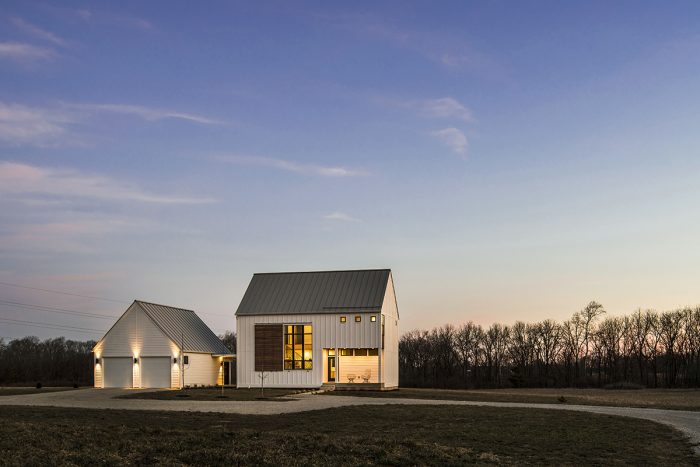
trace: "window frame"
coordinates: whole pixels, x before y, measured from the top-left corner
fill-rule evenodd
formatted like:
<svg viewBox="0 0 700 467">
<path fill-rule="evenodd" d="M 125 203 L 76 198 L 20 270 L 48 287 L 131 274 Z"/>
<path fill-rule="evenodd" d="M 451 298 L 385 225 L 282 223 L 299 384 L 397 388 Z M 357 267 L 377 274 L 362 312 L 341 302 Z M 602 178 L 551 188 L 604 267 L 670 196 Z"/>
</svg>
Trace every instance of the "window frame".
<svg viewBox="0 0 700 467">
<path fill-rule="evenodd" d="M 370 321 L 372 322 L 376 322 L 377 321 L 376 316 L 377 315 L 371 315 L 370 317 Z"/>
<path fill-rule="evenodd" d="M 345 324 L 347 321 L 347 317 L 345 316 L 340 316 L 340 323 L 341 323 Z"/>
<path fill-rule="evenodd" d="M 355 315 L 354 320 L 356 323 L 360 323 L 362 320 L 362 315 Z"/>
<path fill-rule="evenodd" d="M 309 323 L 291 323 L 284 324 L 283 335 L 283 370 L 306 370 L 308 371 L 313 369 L 313 326 Z M 308 350 L 310 357 L 305 357 Z"/>
</svg>

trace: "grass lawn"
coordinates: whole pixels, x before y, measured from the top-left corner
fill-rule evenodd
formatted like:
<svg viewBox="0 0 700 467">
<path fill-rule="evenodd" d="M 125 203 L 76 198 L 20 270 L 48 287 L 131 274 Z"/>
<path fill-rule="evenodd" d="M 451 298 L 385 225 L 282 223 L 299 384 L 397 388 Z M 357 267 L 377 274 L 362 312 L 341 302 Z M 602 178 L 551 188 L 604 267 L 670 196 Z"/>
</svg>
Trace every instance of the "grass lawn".
<svg viewBox="0 0 700 467">
<path fill-rule="evenodd" d="M 388 464 L 393 465 L 459 465 L 463 464 L 526 465 L 698 465 L 690 446 L 677 432 L 652 422 L 576 412 L 476 407 L 387 405 L 383 406 L 357 406 L 273 416 L 257 416 L 190 412 L 145 412 L 8 406 L 0 408 L 0 451 L 3 465 L 115 465 L 132 464 L 203 465 L 219 464 L 270 465 Z"/>
<path fill-rule="evenodd" d="M 225 388 L 223 398 L 220 388 L 190 388 L 182 390 L 137 391 L 126 395 L 119 396 L 118 398 L 137 399 L 178 400 L 186 401 L 191 400 L 226 401 L 251 401 L 260 398 L 261 394 L 260 389 L 245 389 Z M 277 389 L 271 388 L 264 391 L 265 398 L 280 401 L 285 401 L 285 399 L 274 399 L 282 396 L 297 393 L 297 390 L 281 389 Z"/>
<path fill-rule="evenodd" d="M 582 389 L 547 389 L 541 388 L 470 390 L 453 390 L 402 388 L 394 391 L 336 391 L 323 394 L 339 396 L 377 397 L 388 398 L 409 398 L 443 400 L 459 400 L 505 402 L 544 403 L 586 405 L 598 405 L 700 411 L 700 389 L 652 389 L 630 390 Z M 566 401 L 560 402 L 561 396 Z"/>
<path fill-rule="evenodd" d="M 77 390 L 71 387 L 47 387 L 38 389 L 31 387 L 0 387 L 0 396 L 22 395 L 31 394 L 37 394 L 51 392 L 56 392 L 72 390 Z"/>
</svg>

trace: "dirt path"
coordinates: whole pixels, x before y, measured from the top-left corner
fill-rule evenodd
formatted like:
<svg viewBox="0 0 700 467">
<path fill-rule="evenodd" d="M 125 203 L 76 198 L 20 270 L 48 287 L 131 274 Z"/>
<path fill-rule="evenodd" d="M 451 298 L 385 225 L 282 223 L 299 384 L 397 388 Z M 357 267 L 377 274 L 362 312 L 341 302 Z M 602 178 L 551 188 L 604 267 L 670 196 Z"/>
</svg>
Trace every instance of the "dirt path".
<svg viewBox="0 0 700 467">
<path fill-rule="evenodd" d="M 394 398 L 382 398 L 339 396 L 333 397 L 309 394 L 304 394 L 288 397 L 288 402 L 262 401 L 194 401 L 190 400 L 176 401 L 136 399 L 117 399 L 115 396 L 134 392 L 133 390 L 111 389 L 83 389 L 79 390 L 38 394 L 0 397 L 0 405 L 54 406 L 59 407 L 102 409 L 189 411 L 266 415 L 324 409 L 354 405 L 384 405 L 389 404 L 412 405 L 463 405 L 497 407 L 530 408 L 557 410 L 569 410 L 645 419 L 671 426 L 685 434 L 695 446 L 696 453 L 700 454 L 700 412 L 673 410 L 580 405 L 464 401 Z"/>
</svg>

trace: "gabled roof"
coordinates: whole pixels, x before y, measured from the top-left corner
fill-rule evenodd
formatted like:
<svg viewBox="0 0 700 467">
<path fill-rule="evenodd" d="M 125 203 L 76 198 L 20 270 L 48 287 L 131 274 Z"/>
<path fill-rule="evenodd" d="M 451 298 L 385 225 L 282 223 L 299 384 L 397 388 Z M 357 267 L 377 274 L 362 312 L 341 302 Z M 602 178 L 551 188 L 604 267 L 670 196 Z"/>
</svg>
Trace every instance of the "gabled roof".
<svg viewBox="0 0 700 467">
<path fill-rule="evenodd" d="M 255 273 L 236 312 L 236 316 L 249 315 L 319 313 L 336 313 L 349 310 L 362 311 L 377 311 L 381 309 L 391 270 L 387 269 L 269 273 Z"/>
<path fill-rule="evenodd" d="M 183 351 L 188 352 L 201 352 L 217 354 L 233 354 L 200 318 L 191 310 L 184 309 L 135 300 L 135 302 L 154 322 L 164 333 L 180 347 L 184 346 Z"/>
</svg>

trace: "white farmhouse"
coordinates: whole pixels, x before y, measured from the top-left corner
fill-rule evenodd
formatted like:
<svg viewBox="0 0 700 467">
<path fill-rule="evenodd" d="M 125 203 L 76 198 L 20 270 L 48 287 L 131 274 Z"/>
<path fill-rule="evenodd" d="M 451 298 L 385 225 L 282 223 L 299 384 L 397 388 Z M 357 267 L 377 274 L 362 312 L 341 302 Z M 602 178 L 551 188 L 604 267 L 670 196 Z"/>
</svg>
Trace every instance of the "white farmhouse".
<svg viewBox="0 0 700 467">
<path fill-rule="evenodd" d="M 230 384 L 233 354 L 193 311 L 135 300 L 131 305 L 95 346 L 94 385 L 99 388 L 119 387 L 134 388 L 180 388 L 187 386 Z"/>
<path fill-rule="evenodd" d="M 237 387 L 266 387 L 316 388 L 325 385 L 333 385 L 337 388 L 356 388 L 389 389 L 398 387 L 398 328 L 399 316 L 391 269 L 368 270 L 273 273 L 254 274 L 236 313 L 237 333 Z"/>
</svg>

